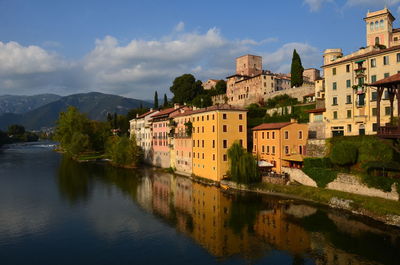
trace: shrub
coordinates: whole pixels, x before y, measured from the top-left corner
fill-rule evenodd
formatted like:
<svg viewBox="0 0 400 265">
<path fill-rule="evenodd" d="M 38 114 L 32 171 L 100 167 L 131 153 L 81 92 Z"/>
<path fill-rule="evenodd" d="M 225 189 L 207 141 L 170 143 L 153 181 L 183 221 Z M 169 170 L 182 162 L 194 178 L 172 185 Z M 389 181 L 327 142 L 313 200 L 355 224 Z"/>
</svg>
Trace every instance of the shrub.
<svg viewBox="0 0 400 265">
<path fill-rule="evenodd" d="M 332 164 L 329 158 L 327 157 L 323 157 L 325 158 L 304 158 L 303 163 L 304 163 L 304 167 L 311 168 L 331 168 L 332 166 Z"/>
<path fill-rule="evenodd" d="M 397 183 L 397 187 L 399 188 L 399 184 L 397 180 L 391 178 L 369 174 L 362 174 L 361 176 L 363 184 L 364 183 L 369 187 L 376 188 L 386 192 L 390 192 L 391 190 L 391 186 L 394 184 L 392 183 Z"/>
<path fill-rule="evenodd" d="M 330 159 L 334 165 L 335 164 L 341 166 L 350 166 L 356 163 L 357 161 L 358 154 L 358 150 L 356 146 L 350 143 L 342 142 L 338 142 L 338 143 L 334 145 L 331 151 L 330 158 Z"/>
<path fill-rule="evenodd" d="M 315 167 L 305 167 L 304 166 L 303 171 L 305 173 L 316 182 L 318 187 L 322 188 L 326 187 L 327 184 L 335 180 L 337 176 L 337 171 L 333 170 L 334 169 Z"/>
</svg>

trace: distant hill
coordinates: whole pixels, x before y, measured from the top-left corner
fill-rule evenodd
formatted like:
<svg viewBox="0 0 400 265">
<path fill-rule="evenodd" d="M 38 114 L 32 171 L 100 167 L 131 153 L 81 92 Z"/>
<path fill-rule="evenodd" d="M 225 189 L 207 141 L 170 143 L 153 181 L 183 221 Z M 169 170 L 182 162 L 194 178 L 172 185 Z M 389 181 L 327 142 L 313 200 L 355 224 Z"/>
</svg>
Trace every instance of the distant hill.
<svg viewBox="0 0 400 265">
<path fill-rule="evenodd" d="M 38 108 L 42 106 L 60 99 L 61 96 L 53 94 L 38 94 L 40 95 L 28 96 L 6 95 L 0 95 L 0 114 L 6 113 L 10 113 L 21 114 Z"/>
<path fill-rule="evenodd" d="M 53 127 L 58 117 L 60 112 L 65 111 L 70 106 L 74 106 L 81 112 L 87 114 L 90 119 L 102 121 L 106 120 L 107 113 L 111 113 L 126 114 L 130 109 L 139 107 L 141 104 L 145 107 L 150 107 L 153 105 L 144 101 L 114 95 L 98 93 L 99 92 L 89 92 L 91 93 L 76 94 L 68 96 L 62 97 L 58 100 L 47 104 L 36 109 L 22 114 L 11 114 L 9 113 L 0 115 L 0 129 L 5 129 L 12 124 L 20 124 L 31 130 L 37 130 L 46 127 Z"/>
</svg>

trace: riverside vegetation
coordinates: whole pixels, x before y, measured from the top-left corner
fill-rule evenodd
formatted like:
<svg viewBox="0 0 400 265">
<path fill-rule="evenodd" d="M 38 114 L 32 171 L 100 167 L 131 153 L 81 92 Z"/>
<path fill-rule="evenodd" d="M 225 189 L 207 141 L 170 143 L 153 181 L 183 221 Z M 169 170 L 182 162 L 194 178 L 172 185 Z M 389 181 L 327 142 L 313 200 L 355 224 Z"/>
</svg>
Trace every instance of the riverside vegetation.
<svg viewBox="0 0 400 265">
<path fill-rule="evenodd" d="M 27 131 L 25 130 L 24 126 L 16 124 L 14 124 L 9 126 L 7 132 L 4 132 L 0 130 L 0 146 L 7 144 L 22 142 L 33 142 L 38 141 L 39 137 L 39 135 L 33 132 Z"/>
</svg>

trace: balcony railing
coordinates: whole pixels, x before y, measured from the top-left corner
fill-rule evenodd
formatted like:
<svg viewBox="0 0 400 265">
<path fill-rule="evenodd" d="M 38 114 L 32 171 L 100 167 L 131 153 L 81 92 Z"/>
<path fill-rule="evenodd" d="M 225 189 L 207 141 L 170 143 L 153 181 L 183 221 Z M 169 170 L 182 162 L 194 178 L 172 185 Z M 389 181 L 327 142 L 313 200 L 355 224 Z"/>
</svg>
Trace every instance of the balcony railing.
<svg viewBox="0 0 400 265">
<path fill-rule="evenodd" d="M 387 126 L 382 126 L 378 128 L 378 132 L 377 133 L 379 137 L 386 138 L 400 138 L 400 128 L 399 126 L 389 125 L 385 125 Z"/>
</svg>

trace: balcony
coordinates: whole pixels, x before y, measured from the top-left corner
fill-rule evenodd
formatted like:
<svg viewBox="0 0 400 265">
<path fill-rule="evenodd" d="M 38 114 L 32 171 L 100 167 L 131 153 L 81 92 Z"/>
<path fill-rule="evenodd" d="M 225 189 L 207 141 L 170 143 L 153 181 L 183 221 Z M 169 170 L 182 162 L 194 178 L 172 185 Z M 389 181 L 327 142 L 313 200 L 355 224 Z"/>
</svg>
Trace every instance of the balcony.
<svg viewBox="0 0 400 265">
<path fill-rule="evenodd" d="M 387 138 L 391 139 L 396 138 L 400 138 L 400 126 L 391 125 L 387 125 L 378 128 L 377 135 L 382 138 Z"/>
</svg>

